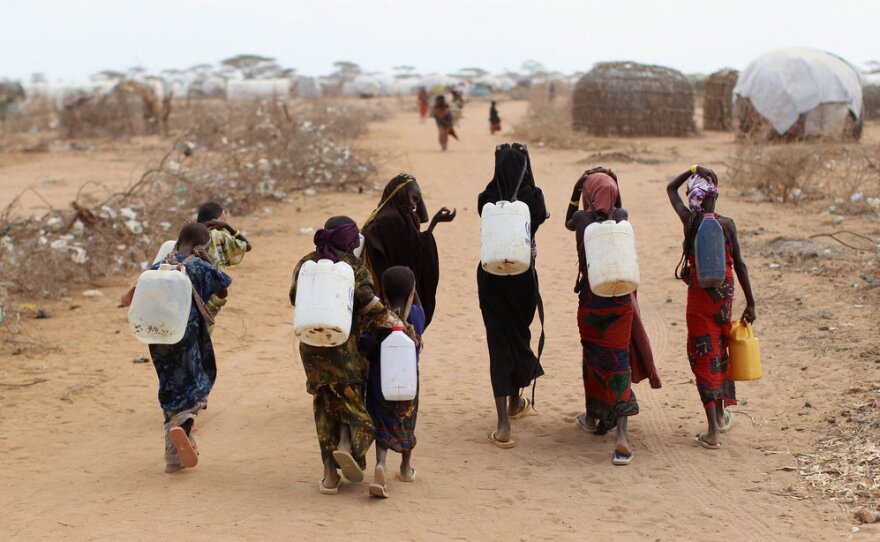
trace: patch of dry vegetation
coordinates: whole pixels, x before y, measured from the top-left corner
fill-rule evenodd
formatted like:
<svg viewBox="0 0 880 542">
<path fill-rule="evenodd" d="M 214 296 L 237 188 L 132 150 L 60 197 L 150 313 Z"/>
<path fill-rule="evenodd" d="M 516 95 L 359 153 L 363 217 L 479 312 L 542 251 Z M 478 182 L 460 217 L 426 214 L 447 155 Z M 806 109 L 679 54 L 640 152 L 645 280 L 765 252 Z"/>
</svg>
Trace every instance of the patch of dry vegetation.
<svg viewBox="0 0 880 542">
<path fill-rule="evenodd" d="M 365 186 L 376 171 L 370 154 L 352 147 L 351 142 L 366 131 L 371 114 L 364 109 L 329 102 L 253 103 L 207 107 L 192 111 L 192 124 L 178 136 L 162 159 L 127 190 L 97 199 L 81 191 L 68 209 L 52 208 L 42 216 L 21 216 L 18 197 L 0 215 L 0 278 L 3 297 L 0 301 L 11 316 L 20 303 L 49 297 L 62 298 L 71 288 L 123 272 L 142 270 L 150 261 L 154 249 L 165 240 L 175 238 L 181 224 L 192 219 L 196 206 L 209 199 L 223 203 L 233 215 L 245 215 L 267 199 L 284 200 L 293 192 L 311 187 L 343 190 Z M 0 348 L 13 344 L 13 336 L 20 336 L 21 326 L 8 325 L 13 319 L 7 318 L 7 324 L 0 322 Z"/>
</svg>

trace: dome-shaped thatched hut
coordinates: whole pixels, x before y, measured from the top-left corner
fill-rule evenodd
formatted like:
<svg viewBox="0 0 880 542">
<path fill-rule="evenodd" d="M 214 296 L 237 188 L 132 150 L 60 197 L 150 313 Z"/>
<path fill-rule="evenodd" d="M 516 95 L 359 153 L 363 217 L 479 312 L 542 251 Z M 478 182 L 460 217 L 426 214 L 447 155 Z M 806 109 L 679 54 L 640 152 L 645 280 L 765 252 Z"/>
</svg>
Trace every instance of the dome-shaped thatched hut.
<svg viewBox="0 0 880 542">
<path fill-rule="evenodd" d="M 730 69 L 723 69 L 712 74 L 706 79 L 704 85 L 703 110 L 703 130 L 729 131 L 733 130 L 733 91 L 738 78 L 738 71 Z"/>
<path fill-rule="evenodd" d="M 806 137 L 839 138 L 860 138 L 864 117 L 861 75 L 853 66 L 838 56 L 823 51 L 795 48 L 774 50 L 761 56 L 747 66 L 740 76 L 734 91 L 736 124 L 740 133 L 754 136 L 787 139 L 798 139 Z"/>
<path fill-rule="evenodd" d="M 688 136 L 696 131 L 694 120 L 694 90 L 685 75 L 673 69 L 630 62 L 598 64 L 578 81 L 574 90 L 572 112 L 574 129 L 584 131 L 601 136 L 613 135 L 626 136 Z"/>
</svg>

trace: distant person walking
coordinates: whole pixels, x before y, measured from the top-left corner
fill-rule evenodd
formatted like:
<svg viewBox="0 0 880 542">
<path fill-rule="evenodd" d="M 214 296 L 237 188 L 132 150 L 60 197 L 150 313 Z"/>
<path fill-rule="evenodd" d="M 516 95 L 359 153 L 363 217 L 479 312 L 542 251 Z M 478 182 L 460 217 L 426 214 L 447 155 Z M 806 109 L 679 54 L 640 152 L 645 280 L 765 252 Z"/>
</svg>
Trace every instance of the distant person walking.
<svg viewBox="0 0 880 542">
<path fill-rule="evenodd" d="M 428 115 L 429 105 L 429 96 L 425 87 L 422 86 L 418 88 L 418 92 L 417 94 L 419 110 L 420 118 L 421 122 L 424 122 Z"/>
<path fill-rule="evenodd" d="M 492 101 L 491 103 L 489 115 L 490 130 L 490 134 L 494 135 L 497 131 L 498 133 L 501 129 L 501 119 L 498 113 L 496 105 L 496 101 Z"/>
<path fill-rule="evenodd" d="M 433 115 L 437 125 L 439 134 L 439 141 L 442 151 L 447 151 L 449 135 L 458 140 L 458 137 L 454 130 L 452 113 L 450 108 L 443 95 L 438 95 L 435 100 L 435 104 L 433 110 Z"/>
<path fill-rule="evenodd" d="M 548 98 L 549 102 L 553 102 L 555 100 L 557 91 L 555 83 L 551 81 L 549 84 L 548 91 Z"/>
</svg>

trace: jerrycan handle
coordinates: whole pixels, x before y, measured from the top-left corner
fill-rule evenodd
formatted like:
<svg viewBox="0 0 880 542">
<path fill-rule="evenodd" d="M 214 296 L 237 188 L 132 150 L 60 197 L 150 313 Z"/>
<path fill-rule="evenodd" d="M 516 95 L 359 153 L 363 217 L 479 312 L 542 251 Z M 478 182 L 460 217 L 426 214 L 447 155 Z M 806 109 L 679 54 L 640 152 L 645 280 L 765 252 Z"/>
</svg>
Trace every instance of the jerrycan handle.
<svg viewBox="0 0 880 542">
<path fill-rule="evenodd" d="M 752 324 L 748 322 L 735 321 L 731 323 L 733 324 L 732 331 L 735 338 L 740 339 L 751 339 L 754 337 Z"/>
</svg>

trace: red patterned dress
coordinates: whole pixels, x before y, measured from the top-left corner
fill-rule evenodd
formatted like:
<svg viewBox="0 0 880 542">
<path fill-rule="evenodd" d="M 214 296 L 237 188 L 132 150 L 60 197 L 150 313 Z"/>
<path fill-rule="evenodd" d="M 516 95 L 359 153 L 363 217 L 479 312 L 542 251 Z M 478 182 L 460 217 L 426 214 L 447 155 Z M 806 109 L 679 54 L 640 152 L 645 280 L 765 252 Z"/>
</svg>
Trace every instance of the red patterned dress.
<svg viewBox="0 0 880 542">
<path fill-rule="evenodd" d="M 688 331 L 687 346 L 687 354 L 704 408 L 714 407 L 717 400 L 723 400 L 726 405 L 736 404 L 735 387 L 730 375 L 728 347 L 728 336 L 731 329 L 732 306 L 735 289 L 730 238 L 725 228 L 726 277 L 720 288 L 700 288 L 697 283 L 694 250 L 689 250 L 688 258 L 689 272 L 682 278 L 688 285 L 686 317 Z"/>
</svg>

